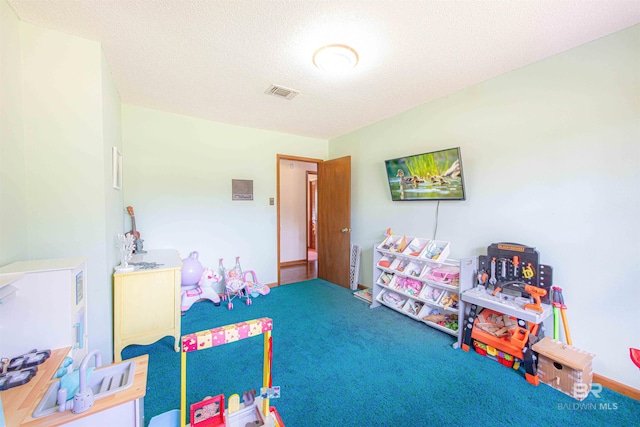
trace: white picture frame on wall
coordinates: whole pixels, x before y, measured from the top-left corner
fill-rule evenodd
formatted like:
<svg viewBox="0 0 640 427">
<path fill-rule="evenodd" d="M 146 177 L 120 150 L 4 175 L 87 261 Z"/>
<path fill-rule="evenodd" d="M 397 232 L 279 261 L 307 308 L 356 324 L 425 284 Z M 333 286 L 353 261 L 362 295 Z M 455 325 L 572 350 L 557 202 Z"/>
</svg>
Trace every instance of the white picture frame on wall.
<svg viewBox="0 0 640 427">
<path fill-rule="evenodd" d="M 122 155 L 118 148 L 114 146 L 112 149 L 112 185 L 115 190 L 120 190 L 122 185 Z"/>
</svg>

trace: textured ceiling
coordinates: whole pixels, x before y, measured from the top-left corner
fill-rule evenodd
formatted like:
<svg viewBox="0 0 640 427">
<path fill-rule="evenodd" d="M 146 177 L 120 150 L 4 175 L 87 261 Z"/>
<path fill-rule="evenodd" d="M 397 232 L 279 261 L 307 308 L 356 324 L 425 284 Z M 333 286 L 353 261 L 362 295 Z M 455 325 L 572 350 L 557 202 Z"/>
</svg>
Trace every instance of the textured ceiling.
<svg viewBox="0 0 640 427">
<path fill-rule="evenodd" d="M 100 42 L 123 103 L 233 124 L 325 139 L 334 138 L 451 93 L 620 30 L 640 22 L 640 0 L 332 0 L 328 1 L 290 0 L 6 0 L 21 20 Z M 325 74 L 312 65 L 312 53 L 319 47 L 333 43 L 349 44 L 359 52 L 360 64 L 349 73 L 338 76 Z M 290 101 L 263 94 L 272 83 L 301 92 Z"/>
</svg>

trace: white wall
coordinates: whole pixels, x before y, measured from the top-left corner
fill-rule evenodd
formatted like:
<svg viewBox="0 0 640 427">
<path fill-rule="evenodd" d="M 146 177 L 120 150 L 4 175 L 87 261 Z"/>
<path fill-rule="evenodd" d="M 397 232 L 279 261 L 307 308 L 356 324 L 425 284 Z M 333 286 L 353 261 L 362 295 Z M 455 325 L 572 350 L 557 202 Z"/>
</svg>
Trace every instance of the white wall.
<svg viewBox="0 0 640 427">
<path fill-rule="evenodd" d="M 25 159 L 25 147 L 23 135 L 22 102 L 21 94 L 22 80 L 22 71 L 20 52 L 19 20 L 4 0 L 0 0 L 0 266 L 26 257 L 28 253 L 27 238 L 27 209 Z"/>
<path fill-rule="evenodd" d="M 361 283 L 372 284 L 372 244 L 381 240 L 388 226 L 395 233 L 432 238 L 435 232 L 436 202 L 390 202 L 383 160 L 460 145 L 467 189 L 467 201 L 440 203 L 437 238 L 451 241 L 452 257 L 459 258 L 487 253 L 485 248 L 493 242 L 516 242 L 536 247 L 543 263 L 554 267 L 554 284 L 563 288 L 574 345 L 596 354 L 594 372 L 640 389 L 640 377 L 628 354 L 630 347 L 640 347 L 639 284 L 640 272 L 640 84 L 640 25 L 620 32 L 477 85 L 336 139 L 329 142 L 329 158 L 352 155 L 352 242 L 362 246 Z"/>
<path fill-rule="evenodd" d="M 307 171 L 317 171 L 317 164 L 313 163 L 281 159 L 280 164 L 280 237 L 281 251 L 280 263 L 286 262 L 306 260 L 307 254 Z"/>
<path fill-rule="evenodd" d="M 4 264 L 20 259 L 61 258 L 83 256 L 88 258 L 87 286 L 89 347 L 101 351 L 105 362 L 112 358 L 112 335 L 111 272 L 115 262 L 113 237 L 116 229 L 122 230 L 122 196 L 111 195 L 111 145 L 120 145 L 120 101 L 98 43 L 18 21 L 4 1 L 0 0 L 2 31 L 2 73 L 0 83 L 2 89 L 2 171 L 0 185 L 2 189 L 2 252 L 0 262 Z M 107 218 L 111 210 L 118 210 L 114 220 Z M 12 201 L 16 213 L 10 211 L 7 201 Z M 33 325 L 43 328 L 47 325 Z"/>
<path fill-rule="evenodd" d="M 137 228 L 143 239 L 145 249 L 175 248 L 184 259 L 193 251 L 199 251 L 199 259 L 204 266 L 217 268 L 219 258 L 224 258 L 225 268 L 233 267 L 235 256 L 240 256 L 242 268 L 254 270 L 262 283 L 277 283 L 277 239 L 276 206 L 269 206 L 269 198 L 276 197 L 277 184 L 276 179 L 277 154 L 326 159 L 328 141 L 234 126 L 131 106 L 125 104 L 122 108 L 123 121 L 124 203 L 134 207 Z M 232 179 L 253 180 L 254 201 L 231 201 L 231 183 Z"/>
</svg>

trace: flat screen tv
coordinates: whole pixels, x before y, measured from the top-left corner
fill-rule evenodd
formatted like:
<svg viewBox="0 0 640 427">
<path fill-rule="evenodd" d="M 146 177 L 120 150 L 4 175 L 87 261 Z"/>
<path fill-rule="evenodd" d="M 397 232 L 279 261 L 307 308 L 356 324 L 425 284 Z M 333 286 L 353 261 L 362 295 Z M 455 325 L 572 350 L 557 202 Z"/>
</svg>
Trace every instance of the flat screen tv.
<svg viewBox="0 0 640 427">
<path fill-rule="evenodd" d="M 385 161 L 387 177 L 392 201 L 441 200 L 465 200 L 465 192 L 460 147 L 408 156 Z"/>
</svg>

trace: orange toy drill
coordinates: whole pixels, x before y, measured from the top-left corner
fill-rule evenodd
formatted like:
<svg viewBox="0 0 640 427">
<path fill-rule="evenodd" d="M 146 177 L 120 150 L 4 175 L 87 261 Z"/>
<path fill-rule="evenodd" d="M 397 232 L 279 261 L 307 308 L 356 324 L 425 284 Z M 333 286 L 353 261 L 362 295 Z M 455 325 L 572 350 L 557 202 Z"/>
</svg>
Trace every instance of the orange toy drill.
<svg viewBox="0 0 640 427">
<path fill-rule="evenodd" d="M 526 285 L 525 290 L 531 295 L 535 302 L 535 303 L 524 304 L 524 309 L 528 308 L 537 311 L 538 313 L 542 313 L 541 300 L 539 299 L 547 294 L 547 292 L 545 289 L 530 285 Z"/>
</svg>

